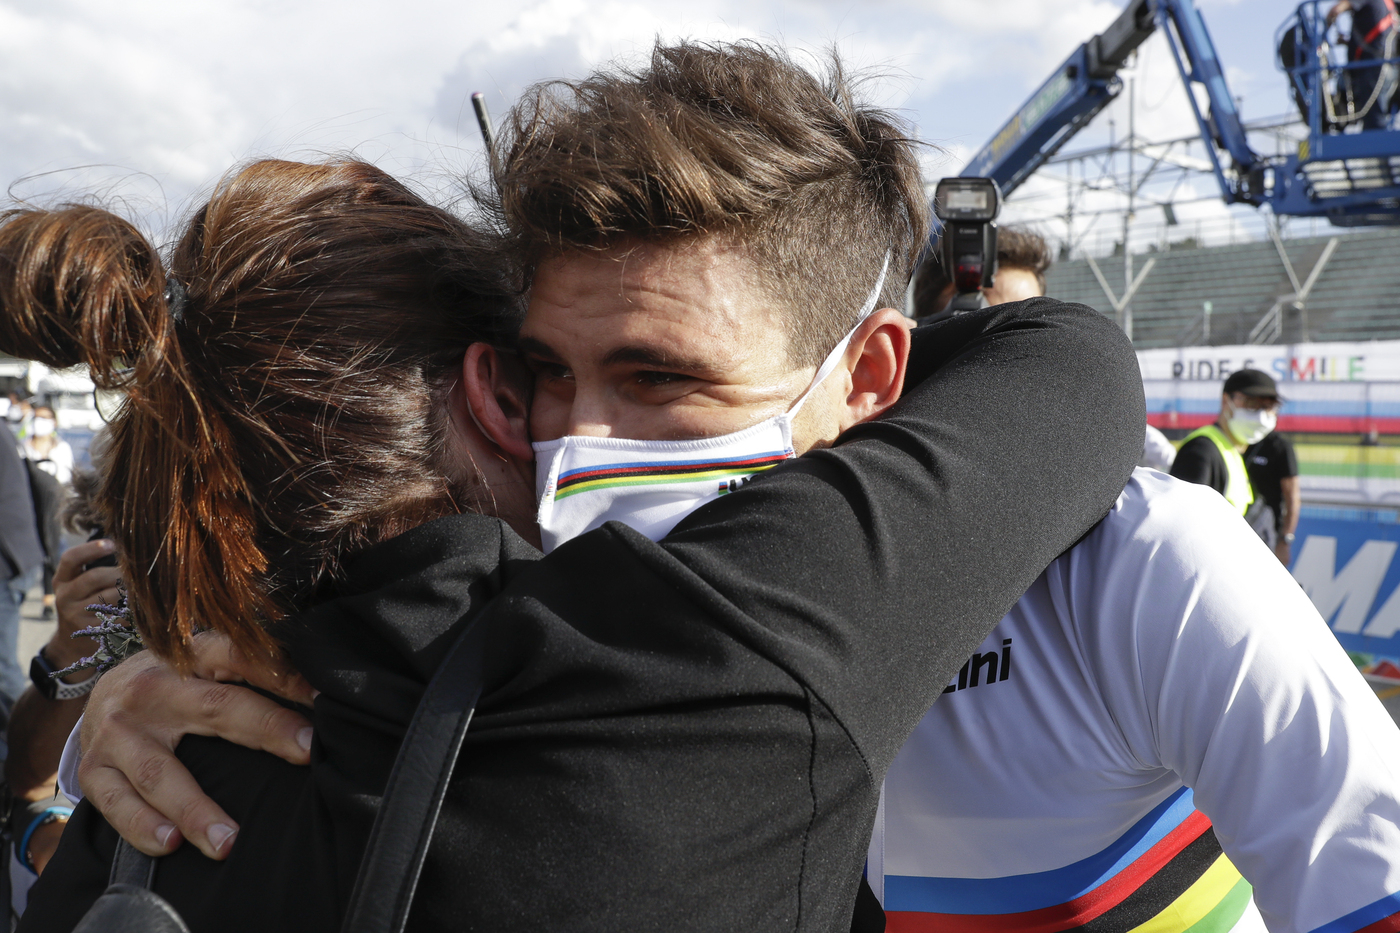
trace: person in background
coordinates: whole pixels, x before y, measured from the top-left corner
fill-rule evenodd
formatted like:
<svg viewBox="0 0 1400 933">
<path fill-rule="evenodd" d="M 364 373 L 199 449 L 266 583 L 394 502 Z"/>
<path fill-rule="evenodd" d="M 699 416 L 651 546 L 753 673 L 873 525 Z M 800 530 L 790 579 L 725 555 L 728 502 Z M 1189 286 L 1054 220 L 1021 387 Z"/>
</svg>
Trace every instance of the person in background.
<svg viewBox="0 0 1400 933">
<path fill-rule="evenodd" d="M 1255 508 L 1250 511 L 1251 524 L 1286 567 L 1291 562 L 1291 545 L 1295 536 L 1301 504 L 1301 491 L 1297 458 L 1292 443 L 1275 429 L 1244 452 L 1245 464 L 1256 500 Z"/>
<path fill-rule="evenodd" d="M 92 654 L 97 647 L 93 639 L 72 637 L 76 631 L 99 624 L 98 618 L 86 608 L 94 604 L 115 605 L 119 599 L 119 571 L 115 565 L 113 541 L 98 537 L 64 551 L 54 577 L 58 623 L 52 636 L 30 663 L 30 683 L 15 704 L 8 727 L 9 752 L 4 764 L 4 778 L 13 802 L 7 819 L 15 848 L 12 857 L 21 870 L 11 870 L 12 909 L 22 915 L 29 888 L 55 852 L 71 810 L 71 803 L 58 793 L 56 781 L 60 758 L 66 738 L 80 718 L 98 675 L 89 669 L 58 677 L 53 675 Z"/>
<path fill-rule="evenodd" d="M 1053 261 L 1044 238 L 1030 230 L 1017 227 L 1005 227 L 998 230 L 997 251 L 998 267 L 993 286 L 983 290 L 988 307 L 1045 295 L 1045 275 Z M 943 269 L 938 252 L 934 250 L 927 253 L 920 263 L 914 278 L 914 318 L 921 320 L 930 319 L 943 313 L 954 295 L 954 283 Z"/>
<path fill-rule="evenodd" d="M 37 582 L 44 555 L 39 536 L 29 479 L 14 436 L 7 425 L 0 425 L 0 700 L 5 718 L 24 688 L 26 680 L 17 660 L 17 646 L 20 618 L 20 607 L 28 590 Z"/>
<path fill-rule="evenodd" d="M 1189 434 L 1178 451 L 1170 475 L 1195 483 L 1210 486 L 1223 495 L 1243 517 L 1254 499 L 1243 455 L 1247 447 L 1261 440 L 1276 427 L 1279 397 L 1275 381 L 1268 374 L 1258 370 L 1244 369 L 1231 374 L 1224 384 L 1220 412 L 1216 421 Z"/>
<path fill-rule="evenodd" d="M 1393 0 L 1341 0 L 1329 9 L 1326 15 L 1326 23 L 1330 27 L 1341 13 L 1351 13 L 1351 30 L 1347 43 L 1349 62 L 1376 61 L 1374 66 L 1348 69 L 1354 105 L 1358 109 L 1369 106 L 1362 121 L 1364 129 L 1384 129 L 1388 124 L 1394 86 L 1376 88 L 1382 79 L 1382 62 L 1386 57 L 1390 36 L 1396 27 L 1396 12 Z"/>
<path fill-rule="evenodd" d="M 21 453 L 28 462 L 31 490 L 45 555 L 42 574 L 43 596 L 43 620 L 54 619 L 56 600 L 54 585 L 54 577 L 62 548 L 59 514 L 66 496 L 65 488 L 72 478 L 73 455 L 70 445 L 58 437 L 56 412 L 48 404 L 34 407 L 31 429 L 20 441 Z"/>
<path fill-rule="evenodd" d="M 23 455 L 65 486 L 71 481 L 73 465 L 73 453 L 70 445 L 58 436 L 56 414 L 53 408 L 47 405 L 42 405 L 33 409 L 33 418 L 31 430 L 21 441 Z"/>
<path fill-rule="evenodd" d="M 33 414 L 33 407 L 29 400 L 22 397 L 19 393 L 11 392 L 9 396 L 10 404 L 6 413 L 6 419 L 15 437 L 22 440 L 30 431 Z"/>
<path fill-rule="evenodd" d="M 1169 439 L 1158 429 L 1149 424 L 1146 427 L 1143 455 L 1139 462 L 1140 466 L 1148 467 L 1166 473 L 1170 473 L 1176 454 L 1176 449 Z"/>
</svg>

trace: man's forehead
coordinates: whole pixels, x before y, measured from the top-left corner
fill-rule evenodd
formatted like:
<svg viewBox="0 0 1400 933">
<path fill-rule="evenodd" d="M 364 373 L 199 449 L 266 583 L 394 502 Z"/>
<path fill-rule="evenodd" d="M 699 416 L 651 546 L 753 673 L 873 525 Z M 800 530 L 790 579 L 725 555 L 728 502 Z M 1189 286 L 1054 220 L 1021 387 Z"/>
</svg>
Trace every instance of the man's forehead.
<svg viewBox="0 0 1400 933">
<path fill-rule="evenodd" d="M 731 366 L 761 349 L 765 354 L 785 345 L 780 319 L 769 296 L 755 284 L 753 266 L 736 250 L 702 244 L 667 247 L 650 244 L 596 253 L 570 253 L 547 259 L 539 265 L 521 335 L 521 349 L 543 356 L 561 356 L 586 351 L 604 364 L 636 363 L 666 369 Z"/>
</svg>

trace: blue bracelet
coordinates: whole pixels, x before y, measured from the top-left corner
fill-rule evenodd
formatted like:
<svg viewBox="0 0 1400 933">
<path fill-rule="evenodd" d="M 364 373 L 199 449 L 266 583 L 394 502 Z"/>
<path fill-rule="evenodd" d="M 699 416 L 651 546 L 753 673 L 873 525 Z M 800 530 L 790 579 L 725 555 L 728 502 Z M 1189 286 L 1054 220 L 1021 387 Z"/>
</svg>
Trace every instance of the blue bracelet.
<svg viewBox="0 0 1400 933">
<path fill-rule="evenodd" d="M 31 864 L 28 851 L 28 846 L 33 834 L 38 827 L 52 821 L 58 817 L 69 818 L 73 811 L 70 807 L 54 806 L 46 809 L 36 816 L 31 822 L 23 834 L 20 843 L 17 853 L 21 865 L 32 873 L 37 875 L 37 871 Z"/>
</svg>

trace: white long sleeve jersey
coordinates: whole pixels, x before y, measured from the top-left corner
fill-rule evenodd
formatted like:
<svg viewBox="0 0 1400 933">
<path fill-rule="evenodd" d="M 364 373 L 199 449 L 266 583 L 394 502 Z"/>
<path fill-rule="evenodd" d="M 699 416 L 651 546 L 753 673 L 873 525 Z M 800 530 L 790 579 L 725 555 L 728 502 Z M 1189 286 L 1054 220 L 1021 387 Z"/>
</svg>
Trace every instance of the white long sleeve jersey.
<svg viewBox="0 0 1400 933">
<path fill-rule="evenodd" d="M 1139 468 L 1104 522 L 1047 569 L 985 642 L 915 731 L 888 774 L 870 853 L 868 878 L 887 911 L 889 930 L 949 933 L 1120 933 L 1221 933 L 1265 923 L 1273 933 L 1397 933 L 1400 919 L 1400 733 L 1295 581 L 1217 492 Z"/>
</svg>

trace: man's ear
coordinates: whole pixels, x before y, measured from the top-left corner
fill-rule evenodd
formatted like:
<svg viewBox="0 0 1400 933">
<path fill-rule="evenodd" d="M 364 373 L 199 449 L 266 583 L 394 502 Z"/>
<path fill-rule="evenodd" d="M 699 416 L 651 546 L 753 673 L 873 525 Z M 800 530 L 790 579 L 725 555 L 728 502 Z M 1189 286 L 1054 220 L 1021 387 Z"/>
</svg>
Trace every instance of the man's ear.
<svg viewBox="0 0 1400 933">
<path fill-rule="evenodd" d="M 911 323 L 901 312 L 892 308 L 886 308 L 875 312 L 863 322 L 854 335 L 847 353 L 847 363 L 851 368 L 851 389 L 846 401 L 846 410 L 842 430 L 880 414 L 895 404 L 901 396 L 911 345 L 910 331 Z"/>
<path fill-rule="evenodd" d="M 509 455 L 525 460 L 533 458 L 528 425 L 530 394 L 532 379 L 527 369 L 513 354 L 505 353 L 485 343 L 477 342 L 468 348 L 463 361 L 463 384 L 471 416 L 485 437 Z"/>
</svg>

